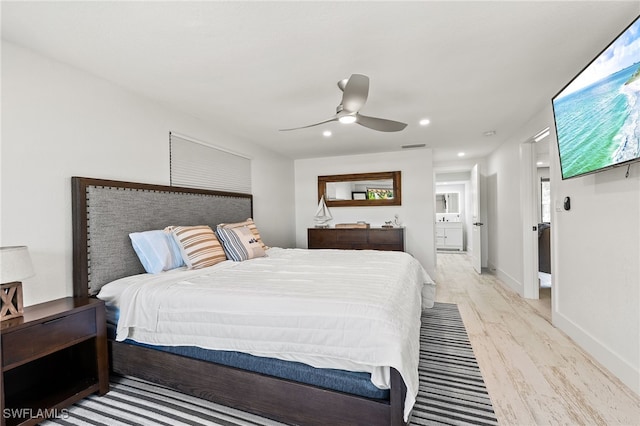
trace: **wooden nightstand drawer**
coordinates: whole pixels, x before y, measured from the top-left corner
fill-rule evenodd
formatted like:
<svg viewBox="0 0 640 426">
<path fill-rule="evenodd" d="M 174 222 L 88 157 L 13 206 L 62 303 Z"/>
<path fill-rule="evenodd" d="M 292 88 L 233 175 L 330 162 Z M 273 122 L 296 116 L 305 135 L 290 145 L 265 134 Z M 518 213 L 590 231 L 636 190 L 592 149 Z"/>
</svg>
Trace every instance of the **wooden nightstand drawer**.
<svg viewBox="0 0 640 426">
<path fill-rule="evenodd" d="M 35 356 L 43 355 L 82 340 L 96 335 L 96 315 L 93 308 L 76 313 L 56 318 L 2 335 L 2 359 L 3 367 L 19 362 L 24 362 Z"/>
</svg>

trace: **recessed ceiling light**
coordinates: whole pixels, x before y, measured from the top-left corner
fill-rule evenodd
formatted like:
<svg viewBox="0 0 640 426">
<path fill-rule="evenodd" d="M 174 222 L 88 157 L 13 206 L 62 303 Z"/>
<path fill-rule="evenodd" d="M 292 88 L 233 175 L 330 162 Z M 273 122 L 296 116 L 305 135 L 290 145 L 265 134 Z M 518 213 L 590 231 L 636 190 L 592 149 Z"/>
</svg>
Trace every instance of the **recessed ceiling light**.
<svg viewBox="0 0 640 426">
<path fill-rule="evenodd" d="M 544 163 L 541 161 L 539 161 L 536 163 L 538 166 L 542 166 Z"/>
<path fill-rule="evenodd" d="M 419 121 L 419 123 L 421 126 L 425 126 L 429 124 L 430 124 L 430 120 L 428 118 L 424 118 Z"/>
<path fill-rule="evenodd" d="M 323 133 L 323 136 L 328 137 L 330 137 L 332 134 L 333 133 L 329 130 L 325 130 Z"/>
<path fill-rule="evenodd" d="M 465 156 L 465 153 L 464 152 L 460 152 L 456 155 L 459 157 L 461 157 Z"/>
<path fill-rule="evenodd" d="M 483 135 L 488 137 L 493 136 L 497 133 L 496 132 L 495 130 L 488 130 L 490 131 L 485 131 L 483 134 Z"/>
</svg>

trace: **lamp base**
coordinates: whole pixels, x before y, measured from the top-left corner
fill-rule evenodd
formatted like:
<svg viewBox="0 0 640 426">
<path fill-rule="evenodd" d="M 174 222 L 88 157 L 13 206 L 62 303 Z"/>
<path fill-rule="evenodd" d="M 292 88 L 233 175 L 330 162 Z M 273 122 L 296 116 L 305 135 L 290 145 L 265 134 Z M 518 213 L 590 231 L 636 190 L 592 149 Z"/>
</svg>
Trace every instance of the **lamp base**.
<svg viewBox="0 0 640 426">
<path fill-rule="evenodd" d="M 12 283 L 0 284 L 0 321 L 8 320 L 12 318 L 21 317 L 23 314 L 23 301 L 22 282 L 10 282 Z"/>
</svg>

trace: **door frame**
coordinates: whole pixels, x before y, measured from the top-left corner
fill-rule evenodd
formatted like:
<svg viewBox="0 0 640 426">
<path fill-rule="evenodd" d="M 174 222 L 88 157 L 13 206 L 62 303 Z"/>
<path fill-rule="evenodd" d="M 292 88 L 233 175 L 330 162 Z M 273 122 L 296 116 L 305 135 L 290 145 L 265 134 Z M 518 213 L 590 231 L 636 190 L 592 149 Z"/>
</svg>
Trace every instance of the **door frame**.
<svg viewBox="0 0 640 426">
<path fill-rule="evenodd" d="M 480 165 L 476 162 L 470 170 L 470 184 L 472 200 L 471 201 L 473 211 L 471 213 L 471 234 L 472 248 L 471 255 L 473 268 L 478 274 L 482 274 L 483 238 L 484 223 L 487 219 L 483 219 L 482 210 L 482 186 Z"/>
<path fill-rule="evenodd" d="M 538 223 L 538 192 L 536 156 L 535 144 L 530 140 L 520 143 L 520 185 L 522 221 L 523 253 L 523 297 L 530 299 L 539 299 L 538 256 L 538 235 L 537 231 Z"/>
</svg>

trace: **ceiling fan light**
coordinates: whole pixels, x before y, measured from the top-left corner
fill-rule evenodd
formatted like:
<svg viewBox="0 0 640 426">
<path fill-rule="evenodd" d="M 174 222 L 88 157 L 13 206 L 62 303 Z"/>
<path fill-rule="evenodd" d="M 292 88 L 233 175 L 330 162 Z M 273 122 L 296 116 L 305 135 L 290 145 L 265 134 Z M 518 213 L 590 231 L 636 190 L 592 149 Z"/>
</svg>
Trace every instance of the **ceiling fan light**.
<svg viewBox="0 0 640 426">
<path fill-rule="evenodd" d="M 339 122 L 344 124 L 348 124 L 353 123 L 356 121 L 356 116 L 354 115 L 344 115 L 339 118 Z"/>
</svg>

